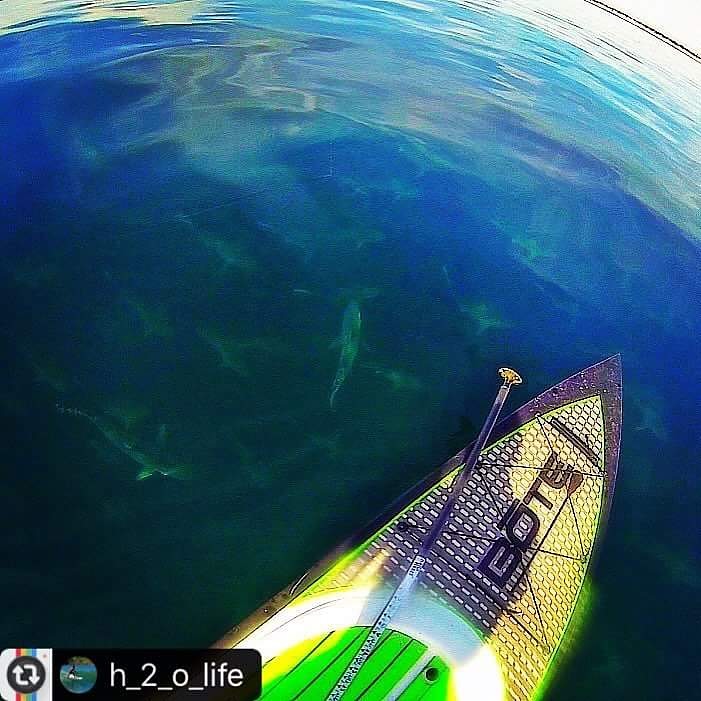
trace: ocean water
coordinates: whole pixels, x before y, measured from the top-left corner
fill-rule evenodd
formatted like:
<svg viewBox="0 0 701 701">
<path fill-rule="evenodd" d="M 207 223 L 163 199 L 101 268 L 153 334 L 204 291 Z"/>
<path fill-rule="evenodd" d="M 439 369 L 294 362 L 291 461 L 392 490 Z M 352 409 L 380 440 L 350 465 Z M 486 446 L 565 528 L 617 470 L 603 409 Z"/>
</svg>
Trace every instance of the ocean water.
<svg viewBox="0 0 701 701">
<path fill-rule="evenodd" d="M 562 662 L 547 698 L 685 700 L 698 691 L 699 510 L 701 275 L 701 129 L 701 63 L 583 2 L 309 1 L 271 2 L 4 2 L 0 11 L 0 293 L 2 300 L 0 414 L 3 427 L 0 510 L 2 537 L 0 642 L 15 646 L 206 646 L 376 514 L 383 506 L 473 438 L 499 384 L 495 368 L 510 363 L 528 380 L 510 399 L 512 409 L 565 376 L 620 351 L 624 370 L 624 436 L 614 508 L 591 581 L 591 600 L 580 635 Z M 354 300 L 361 310 L 361 342 L 352 372 L 329 407 L 344 309 Z"/>
</svg>

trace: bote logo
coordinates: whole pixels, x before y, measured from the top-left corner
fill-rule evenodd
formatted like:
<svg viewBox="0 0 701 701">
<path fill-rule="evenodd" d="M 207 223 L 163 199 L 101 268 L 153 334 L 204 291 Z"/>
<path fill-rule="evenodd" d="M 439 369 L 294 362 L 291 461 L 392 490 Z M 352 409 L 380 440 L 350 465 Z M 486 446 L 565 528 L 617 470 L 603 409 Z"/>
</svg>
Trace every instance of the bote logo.
<svg viewBox="0 0 701 701">
<path fill-rule="evenodd" d="M 568 468 L 555 452 L 552 452 L 539 476 L 534 480 L 523 498 L 514 500 L 497 525 L 504 534 L 493 543 L 480 562 L 477 569 L 496 585 L 503 587 L 513 575 L 523 559 L 523 554 L 533 543 L 541 527 L 541 520 L 534 509 L 552 511 L 555 503 L 540 490 L 544 484 L 558 491 L 566 489 L 565 498 L 573 494 L 582 485 L 583 477 L 579 471 Z"/>
</svg>

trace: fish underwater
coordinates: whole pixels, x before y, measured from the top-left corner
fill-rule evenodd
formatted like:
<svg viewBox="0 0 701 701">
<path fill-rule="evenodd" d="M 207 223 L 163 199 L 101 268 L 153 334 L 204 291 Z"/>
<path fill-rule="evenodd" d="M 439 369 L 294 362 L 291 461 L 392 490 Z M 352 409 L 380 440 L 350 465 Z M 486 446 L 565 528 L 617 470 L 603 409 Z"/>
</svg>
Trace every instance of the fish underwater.
<svg viewBox="0 0 701 701">
<path fill-rule="evenodd" d="M 454 300 L 460 314 L 469 319 L 471 331 L 475 336 L 483 336 L 493 330 L 500 331 L 512 328 L 512 323 L 501 317 L 496 309 L 486 301 L 476 301 L 459 295 L 446 266 L 444 264 L 442 271 L 450 293 Z"/>
<path fill-rule="evenodd" d="M 143 335 L 147 338 L 162 338 L 167 339 L 172 338 L 174 334 L 174 330 L 172 326 L 166 309 L 160 306 L 150 306 L 135 298 L 130 297 L 125 300 L 127 304 L 141 324 Z"/>
<path fill-rule="evenodd" d="M 231 371 L 242 379 L 248 379 L 254 375 L 256 364 L 260 362 L 262 358 L 277 357 L 284 357 L 288 351 L 286 344 L 276 337 L 242 337 L 228 334 L 218 329 L 211 327 L 200 328 L 197 332 L 200 337 L 218 356 L 221 367 Z"/>
<path fill-rule="evenodd" d="M 138 464 L 141 468 L 134 479 L 141 481 L 157 473 L 169 477 L 180 480 L 191 479 L 192 473 L 191 469 L 188 465 L 166 464 L 160 462 L 130 442 L 127 434 L 114 425 L 98 416 L 94 416 L 78 409 L 72 408 L 67 408 L 57 403 L 56 408 L 60 413 L 83 417 L 95 426 L 106 440 L 121 453 Z M 163 424 L 159 430 L 158 441 L 161 445 L 166 434 Z"/>
<path fill-rule="evenodd" d="M 399 392 L 420 392 L 425 388 L 423 383 L 417 377 L 410 373 L 398 368 L 388 367 L 381 366 L 374 362 L 362 362 L 360 367 L 370 371 L 380 378 L 388 383 L 392 391 Z"/>
<path fill-rule="evenodd" d="M 350 374 L 359 349 L 361 326 L 361 314 L 359 305 L 356 300 L 351 300 L 345 309 L 343 317 L 341 335 L 337 342 L 340 346 L 340 354 L 336 373 L 333 381 L 329 398 L 329 407 L 333 409 L 337 393 Z"/>
</svg>

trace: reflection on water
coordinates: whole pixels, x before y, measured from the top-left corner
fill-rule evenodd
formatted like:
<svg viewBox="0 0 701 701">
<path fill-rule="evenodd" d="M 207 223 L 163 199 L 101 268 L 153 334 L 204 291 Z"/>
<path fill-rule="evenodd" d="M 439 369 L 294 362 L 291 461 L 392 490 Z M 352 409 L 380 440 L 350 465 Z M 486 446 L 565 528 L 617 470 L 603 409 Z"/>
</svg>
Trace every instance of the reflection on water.
<svg viewBox="0 0 701 701">
<path fill-rule="evenodd" d="M 494 391 L 493 367 L 512 363 L 528 377 L 523 400 L 591 362 L 621 350 L 626 380 L 625 427 L 620 486 L 593 591 L 593 617 L 552 692 L 554 698 L 664 698 L 670 673 L 681 690 L 692 682 L 684 657 L 697 639 L 684 609 L 698 596 L 697 463 L 699 410 L 691 390 L 701 375 L 691 361 L 700 324 L 699 64 L 587 3 L 517 2 L 200 2 L 14 3 L 2 14 L 0 98 L 3 132 L 0 194 L 5 224 L 1 232 L 0 291 L 8 301 L 0 355 L 9 373 L 0 393 L 0 408 L 8 433 L 4 506 L 8 536 L 3 595 L 38 594 L 31 634 L 57 645 L 206 645 L 472 436 Z M 329 410 L 329 393 L 341 352 L 333 343 L 353 302 L 363 323 L 346 376 Z M 27 634 L 27 622 L 8 618 L 0 626 L 8 641 Z M 13 528 L 32 505 L 32 528 Z M 55 409 L 79 406 L 83 421 Z"/>
</svg>

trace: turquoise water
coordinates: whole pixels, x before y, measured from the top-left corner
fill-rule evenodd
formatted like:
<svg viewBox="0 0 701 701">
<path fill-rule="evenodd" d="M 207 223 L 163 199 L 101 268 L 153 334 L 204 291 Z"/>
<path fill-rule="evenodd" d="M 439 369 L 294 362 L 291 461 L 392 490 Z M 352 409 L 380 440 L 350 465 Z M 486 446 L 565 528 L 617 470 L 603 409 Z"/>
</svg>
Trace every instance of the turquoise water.
<svg viewBox="0 0 701 701">
<path fill-rule="evenodd" d="M 621 23 L 595 29 L 584 14 L 573 23 L 519 3 L 380 2 L 196 3 L 10 3 L 0 41 L 0 248 L 0 291 L 5 302 L 0 357 L 7 372 L 0 393 L 3 428 L 3 600 L 19 602 L 0 622 L 0 640 L 12 645 L 207 646 L 473 436 L 494 396 L 499 365 L 512 364 L 528 379 L 511 400 L 511 408 L 586 365 L 619 351 L 624 363 L 624 441 L 613 513 L 593 581 L 593 604 L 584 629 L 550 691 L 549 699 L 682 699 L 696 686 L 699 532 L 698 341 L 701 323 L 698 65 L 668 48 L 637 56 Z M 360 339 L 351 372 L 328 407 L 344 314 L 354 300 L 361 311 Z"/>
</svg>

